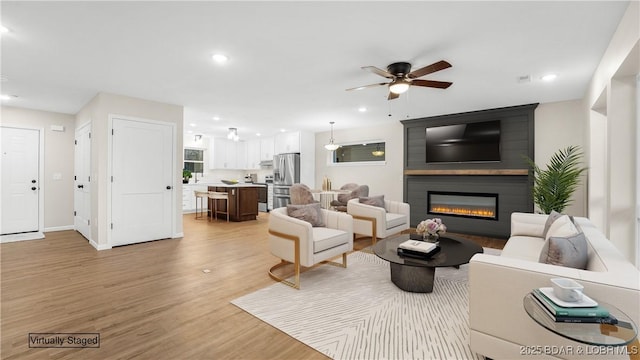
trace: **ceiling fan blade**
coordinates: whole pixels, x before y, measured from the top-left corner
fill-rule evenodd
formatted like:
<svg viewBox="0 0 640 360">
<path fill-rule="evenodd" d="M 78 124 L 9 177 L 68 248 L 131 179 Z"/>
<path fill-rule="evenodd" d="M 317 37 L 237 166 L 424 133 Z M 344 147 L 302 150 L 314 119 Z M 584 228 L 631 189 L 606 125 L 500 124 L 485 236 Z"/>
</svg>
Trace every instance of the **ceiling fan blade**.
<svg viewBox="0 0 640 360">
<path fill-rule="evenodd" d="M 426 80 L 416 79 L 411 81 L 411 85 L 417 86 L 428 87 L 444 89 L 448 88 L 452 83 L 453 82 L 436 81 L 430 80 Z"/>
<path fill-rule="evenodd" d="M 361 90 L 367 88 L 380 86 L 384 85 L 388 85 L 390 83 L 375 83 L 377 84 L 373 84 L 362 86 L 346 89 L 346 91 Z"/>
<path fill-rule="evenodd" d="M 390 73 L 389 72 L 378 68 L 374 66 L 366 66 L 362 67 L 363 70 L 367 70 L 384 77 L 386 78 L 393 79 L 394 77 L 394 75 Z"/>
<path fill-rule="evenodd" d="M 419 69 L 413 71 L 408 74 L 407 77 L 413 79 L 432 73 L 451 67 L 452 65 L 446 61 L 442 60 L 437 62 Z"/>
<path fill-rule="evenodd" d="M 392 100 L 398 98 L 399 96 L 399 94 L 394 93 L 390 91 L 388 96 L 388 100 Z"/>
</svg>

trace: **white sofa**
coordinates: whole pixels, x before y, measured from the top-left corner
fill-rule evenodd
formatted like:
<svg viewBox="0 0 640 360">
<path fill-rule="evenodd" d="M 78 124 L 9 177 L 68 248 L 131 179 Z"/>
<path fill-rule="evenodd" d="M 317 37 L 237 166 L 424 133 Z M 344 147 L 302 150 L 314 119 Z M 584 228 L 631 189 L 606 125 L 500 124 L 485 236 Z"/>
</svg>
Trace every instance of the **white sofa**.
<svg viewBox="0 0 640 360">
<path fill-rule="evenodd" d="M 511 235 L 500 256 L 477 254 L 470 259 L 469 276 L 469 310 L 470 344 L 473 351 L 493 359 L 535 358 L 523 346 L 569 346 L 586 349 L 586 345 L 565 338 L 555 334 L 536 323 L 528 316 L 523 307 L 523 298 L 534 288 L 550 286 L 550 279 L 556 277 L 573 278 L 584 286 L 584 293 L 591 297 L 613 305 L 625 313 L 639 326 L 640 310 L 640 273 L 587 218 L 575 217 L 574 221 L 584 232 L 588 245 L 588 258 L 587 269 L 583 270 L 542 263 L 538 261 L 544 243 L 543 230 L 548 215 L 521 213 L 513 213 L 511 219 Z M 540 358 L 583 359 L 588 358 L 609 359 L 616 358 L 612 355 L 559 354 L 551 352 Z M 620 358 L 629 359 L 628 355 Z"/>
</svg>

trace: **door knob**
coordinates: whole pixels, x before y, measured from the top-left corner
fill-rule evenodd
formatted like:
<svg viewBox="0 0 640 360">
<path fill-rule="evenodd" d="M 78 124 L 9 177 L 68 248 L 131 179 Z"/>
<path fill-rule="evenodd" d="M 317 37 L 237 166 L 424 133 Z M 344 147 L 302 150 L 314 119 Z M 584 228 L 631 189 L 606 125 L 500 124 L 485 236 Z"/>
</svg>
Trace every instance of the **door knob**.
<svg viewBox="0 0 640 360">
<path fill-rule="evenodd" d="M 81 188 L 85 187 L 81 184 L 77 186 L 77 187 L 81 189 Z"/>
<path fill-rule="evenodd" d="M 37 188 L 35 187 L 31 187 L 31 190 L 35 191 Z"/>
<path fill-rule="evenodd" d="M 172 186 L 166 186 L 167 191 L 168 190 L 172 189 Z"/>
<path fill-rule="evenodd" d="M 35 184 L 36 182 L 36 181 L 34 178 L 31 182 Z"/>
</svg>

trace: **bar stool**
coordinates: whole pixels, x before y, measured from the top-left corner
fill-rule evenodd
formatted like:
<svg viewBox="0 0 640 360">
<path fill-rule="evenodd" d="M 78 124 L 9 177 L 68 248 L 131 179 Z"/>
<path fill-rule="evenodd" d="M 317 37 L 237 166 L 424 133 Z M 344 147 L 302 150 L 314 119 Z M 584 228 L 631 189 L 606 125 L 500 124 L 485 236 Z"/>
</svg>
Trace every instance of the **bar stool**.
<svg viewBox="0 0 640 360">
<path fill-rule="evenodd" d="M 194 190 L 194 194 L 196 198 L 196 214 L 195 219 L 204 219 L 204 199 L 208 199 L 208 192 L 204 191 L 200 191 Z M 200 211 L 198 211 L 198 202 L 200 202 Z"/>
<path fill-rule="evenodd" d="M 229 222 L 229 198 L 227 192 L 222 192 L 208 191 L 208 198 L 214 200 L 212 201 L 214 209 L 211 214 L 211 218 L 215 217 L 217 220 L 217 214 L 219 213 L 226 214 L 227 222 Z M 217 207 L 218 200 L 225 200 L 225 211 L 219 211 Z"/>
</svg>

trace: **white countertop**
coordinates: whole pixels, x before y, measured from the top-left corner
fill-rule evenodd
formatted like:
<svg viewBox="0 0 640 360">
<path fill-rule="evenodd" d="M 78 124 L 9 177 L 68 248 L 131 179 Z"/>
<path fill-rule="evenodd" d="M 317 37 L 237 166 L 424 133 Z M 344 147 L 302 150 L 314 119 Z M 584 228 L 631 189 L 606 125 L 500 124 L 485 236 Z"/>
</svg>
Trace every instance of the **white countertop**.
<svg viewBox="0 0 640 360">
<path fill-rule="evenodd" d="M 248 183 L 240 182 L 236 184 L 231 184 L 231 185 L 220 182 L 197 182 L 199 183 L 195 183 L 183 184 L 183 187 L 205 187 L 209 186 L 226 187 L 263 187 L 266 185 L 263 183 Z"/>
<path fill-rule="evenodd" d="M 266 185 L 260 184 L 246 183 L 240 182 L 236 184 L 227 184 L 221 182 L 217 183 L 213 183 L 205 184 L 209 186 L 226 187 L 263 187 Z"/>
</svg>

